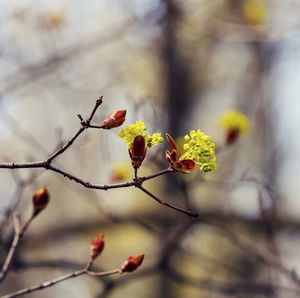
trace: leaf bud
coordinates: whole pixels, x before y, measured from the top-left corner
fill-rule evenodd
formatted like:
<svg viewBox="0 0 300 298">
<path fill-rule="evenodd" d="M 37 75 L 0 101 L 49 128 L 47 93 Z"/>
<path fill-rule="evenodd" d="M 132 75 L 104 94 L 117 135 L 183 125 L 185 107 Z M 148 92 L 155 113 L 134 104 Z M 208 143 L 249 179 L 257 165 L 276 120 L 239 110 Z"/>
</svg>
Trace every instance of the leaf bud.
<svg viewBox="0 0 300 298">
<path fill-rule="evenodd" d="M 119 110 L 117 109 L 108 116 L 101 124 L 101 125 L 104 129 L 108 129 L 115 128 L 120 126 L 124 123 L 126 114 L 126 110 Z"/>
<path fill-rule="evenodd" d="M 98 257 L 98 256 L 102 251 L 104 247 L 104 235 L 101 231 L 91 242 L 90 247 L 90 254 L 93 260 L 94 259 Z"/>
<path fill-rule="evenodd" d="M 132 144 L 131 150 L 130 148 L 129 150 L 129 154 L 132 162 L 132 166 L 135 168 L 139 168 L 141 165 L 146 155 L 146 145 L 145 138 L 141 135 L 137 135 L 139 136 L 136 136 Z"/>
<path fill-rule="evenodd" d="M 135 256 L 130 256 L 124 263 L 119 271 L 121 275 L 124 272 L 132 272 L 136 270 L 142 263 L 144 258 L 144 254 L 139 254 Z"/>
<path fill-rule="evenodd" d="M 34 208 L 33 213 L 35 217 L 38 213 L 39 213 L 44 209 L 45 209 L 49 201 L 50 197 L 50 195 L 46 187 L 42 187 L 36 191 L 33 197 L 33 204 Z"/>
</svg>

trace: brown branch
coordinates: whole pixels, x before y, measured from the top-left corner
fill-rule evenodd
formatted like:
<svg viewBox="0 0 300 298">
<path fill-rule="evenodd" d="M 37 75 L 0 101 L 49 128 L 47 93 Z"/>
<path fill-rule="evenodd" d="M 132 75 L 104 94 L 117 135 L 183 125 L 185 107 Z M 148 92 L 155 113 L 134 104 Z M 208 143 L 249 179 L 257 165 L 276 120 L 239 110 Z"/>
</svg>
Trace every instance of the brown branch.
<svg viewBox="0 0 300 298">
<path fill-rule="evenodd" d="M 85 126 L 82 126 L 74 136 L 64 145 L 58 150 L 51 155 L 45 162 L 48 164 L 50 164 L 51 161 L 68 149 L 78 137 L 86 128 Z"/>
<path fill-rule="evenodd" d="M 95 105 L 90 115 L 87 120 L 87 121 L 89 124 L 92 120 L 94 116 L 94 115 L 98 108 L 103 102 L 103 97 L 101 94 L 97 100 Z"/>
<path fill-rule="evenodd" d="M 14 237 L 8 253 L 6 258 L 3 264 L 0 274 L 0 283 L 3 281 L 7 273 L 14 254 L 17 247 L 19 243 L 20 238 L 22 237 L 30 224 L 35 216 L 32 214 L 30 218 L 26 221 L 24 225 L 20 229 L 20 220 L 18 215 L 14 215 Z"/>
<path fill-rule="evenodd" d="M 89 262 L 86 267 L 80 270 L 74 271 L 49 281 L 33 286 L 2 296 L 0 297 L 3 298 L 10 298 L 19 296 L 30 293 L 50 287 L 59 283 L 66 280 L 85 274 L 93 276 L 102 277 L 111 275 L 119 273 L 120 269 L 110 270 L 112 271 L 100 272 L 93 272 L 88 269 L 92 266 L 92 261 L 89 261 Z"/>
<path fill-rule="evenodd" d="M 162 175 L 174 172 L 174 170 L 170 168 L 168 168 L 166 169 L 161 171 L 155 174 L 154 174 L 144 177 L 139 178 L 144 182 L 144 181 L 152 179 Z"/>
<path fill-rule="evenodd" d="M 71 174 L 66 172 L 51 165 L 51 162 L 58 156 L 65 152 L 73 143 L 85 129 L 90 128 L 104 128 L 101 126 L 95 126 L 90 124 L 96 111 L 103 101 L 103 96 L 100 96 L 97 100 L 95 105 L 89 117 L 85 121 L 80 114 L 78 116 L 81 121 L 81 127 L 73 137 L 59 149 L 49 156 L 46 160 L 42 161 L 32 162 L 16 163 L 12 162 L 8 163 L 0 163 L 0 168 L 14 169 L 23 168 L 44 168 L 48 170 L 51 170 L 80 184 L 88 188 L 107 190 L 110 189 L 126 187 L 135 186 L 138 182 L 134 180 L 139 180 L 139 183 L 156 177 L 172 171 L 173 170 L 168 169 L 152 175 L 146 177 L 138 178 L 136 171 L 135 178 L 132 182 L 127 182 L 118 184 L 108 185 L 100 185 L 92 184 L 77 177 Z"/>
<path fill-rule="evenodd" d="M 102 129 L 106 126 L 104 125 L 89 125 L 89 129 L 90 128 Z"/>
<path fill-rule="evenodd" d="M 82 185 L 87 188 L 95 189 L 106 190 L 118 188 L 129 187 L 136 185 L 136 182 L 134 181 L 130 182 L 126 182 L 117 184 L 103 185 L 92 184 L 89 182 L 84 181 L 81 179 L 60 169 L 54 167 L 50 165 L 48 168 L 48 169 L 58 173 Z"/>
<path fill-rule="evenodd" d="M 149 196 L 161 204 L 165 206 L 180 212 L 192 217 L 192 218 L 196 218 L 200 215 L 197 212 L 193 211 L 186 210 L 171 204 L 164 201 L 160 199 L 149 191 L 142 186 L 143 185 L 137 184 L 136 187 L 137 187 L 147 194 Z"/>
<path fill-rule="evenodd" d="M 110 189 L 128 187 L 135 186 L 137 187 L 161 204 L 185 214 L 195 218 L 199 216 L 197 212 L 186 210 L 161 200 L 146 189 L 141 186 L 143 182 L 165 174 L 173 172 L 173 169 L 168 168 L 155 174 L 144 177 L 137 177 L 138 170 L 139 169 L 135 168 L 134 173 L 134 177 L 132 181 L 118 184 L 106 185 L 100 185 L 92 184 L 77 177 L 65 171 L 55 167 L 51 165 L 51 162 L 58 156 L 65 152 L 73 143 L 80 135 L 85 129 L 94 127 L 96 127 L 90 124 L 98 107 L 102 104 L 103 100 L 103 96 L 100 96 L 97 100 L 95 105 L 89 117 L 85 121 L 79 113 L 78 116 L 80 120 L 81 126 L 77 132 L 71 139 L 55 152 L 51 155 L 44 161 L 33 162 L 17 163 L 0 163 L 0 168 L 16 169 L 17 168 L 44 168 L 53 171 L 78 183 L 82 185 L 87 188 L 106 190 Z M 101 126 L 97 126 L 97 128 L 101 128 Z"/>
<path fill-rule="evenodd" d="M 93 184 L 87 181 L 85 181 L 63 170 L 57 168 L 48 163 L 48 159 L 44 161 L 35 162 L 15 163 L 14 162 L 10 163 L 0 163 L 0 168 L 14 169 L 27 168 L 44 168 L 53 171 L 78 183 L 82 185 L 87 188 L 106 190 L 118 188 L 128 187 L 135 186 L 139 183 L 141 183 L 144 181 L 149 180 L 161 175 L 172 172 L 168 170 L 165 170 L 156 174 L 151 175 L 135 179 L 133 181 L 116 184 L 104 185 Z"/>
<path fill-rule="evenodd" d="M 95 113 L 103 101 L 103 96 L 100 96 L 97 100 L 95 105 L 88 119 L 84 120 L 82 118 L 80 114 L 78 116 L 81 120 L 81 127 L 75 135 L 64 145 L 58 150 L 54 153 L 46 160 L 47 164 L 49 164 L 50 166 L 51 161 L 58 156 L 68 149 L 79 136 L 82 132 L 90 126 L 90 122 L 91 122 L 93 118 Z"/>
</svg>

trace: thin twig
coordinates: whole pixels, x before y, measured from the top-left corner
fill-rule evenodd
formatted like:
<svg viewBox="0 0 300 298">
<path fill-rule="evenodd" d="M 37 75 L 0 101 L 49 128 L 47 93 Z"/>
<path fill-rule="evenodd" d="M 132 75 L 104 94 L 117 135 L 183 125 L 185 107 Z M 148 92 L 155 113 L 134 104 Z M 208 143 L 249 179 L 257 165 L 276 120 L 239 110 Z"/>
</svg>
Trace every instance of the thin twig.
<svg viewBox="0 0 300 298">
<path fill-rule="evenodd" d="M 87 273 L 88 275 L 101 277 L 111 275 L 116 274 L 120 272 L 120 269 L 117 269 L 113 270 L 105 272 L 97 272 L 87 271 Z"/>
<path fill-rule="evenodd" d="M 162 175 L 174 172 L 175 171 L 171 168 L 167 168 L 167 169 L 161 171 L 155 174 L 154 174 L 144 177 L 139 178 L 143 181 L 149 180 L 157 177 Z"/>
<path fill-rule="evenodd" d="M 135 179 L 133 181 L 116 184 L 103 185 L 93 184 L 87 181 L 85 181 L 65 171 L 55 167 L 50 164 L 48 164 L 48 160 L 44 160 L 46 161 L 19 163 L 0 163 L 0 168 L 14 169 L 21 168 L 44 168 L 50 170 L 70 179 L 82 185 L 87 188 L 96 189 L 107 190 L 111 189 L 127 187 L 136 186 L 137 184 L 147 180 L 149 180 L 161 175 L 166 174 L 172 171 L 167 170 L 148 176 Z"/>
<path fill-rule="evenodd" d="M 74 271 L 49 281 L 17 291 L 7 295 L 1 296 L 1 298 L 8 298 L 20 296 L 25 294 L 44 289 L 51 286 L 55 285 L 65 280 L 79 276 L 85 274 L 93 276 L 103 277 L 106 276 L 119 273 L 121 269 L 110 270 L 112 271 L 100 272 L 96 272 L 90 271 L 90 269 L 93 264 L 94 259 L 91 256 L 87 264 L 83 269 Z M 22 231 L 24 232 L 26 230 L 26 226 L 25 224 L 21 230 L 20 231 L 17 223 L 16 226 L 16 234 L 21 235 Z"/>
<path fill-rule="evenodd" d="M 86 267 L 85 268 L 69 273 L 55 279 L 46 282 L 17 291 L 0 297 L 3 298 L 10 298 L 19 296 L 30 293 L 50 287 L 59 283 L 66 280 L 85 274 L 93 276 L 103 277 L 119 273 L 120 269 L 110 270 L 112 271 L 100 272 L 93 272 L 88 270 L 86 265 Z"/>
<path fill-rule="evenodd" d="M 77 177 L 67 172 L 57 168 L 51 165 L 51 162 L 58 156 L 65 152 L 73 143 L 85 129 L 90 128 L 102 128 L 102 126 L 94 126 L 90 124 L 96 111 L 103 101 L 102 102 L 103 97 L 101 95 L 97 100 L 95 105 L 88 119 L 84 120 L 80 114 L 78 116 L 81 121 L 81 127 L 69 141 L 68 141 L 60 148 L 52 154 L 44 161 L 31 162 L 17 163 L 12 162 L 10 163 L 0 163 L 0 168 L 14 169 L 21 168 L 44 168 L 53 171 L 78 183 L 88 188 L 107 190 L 110 189 L 126 187 L 135 186 L 137 183 L 137 171 L 135 171 L 135 179 L 131 182 L 127 182 L 118 184 L 108 185 L 100 185 L 92 184 Z M 171 169 L 167 169 L 157 173 L 146 177 L 138 178 L 140 179 L 139 183 L 148 180 L 152 179 L 156 177 L 173 171 Z"/>
<path fill-rule="evenodd" d="M 3 281 L 6 275 L 10 264 L 17 246 L 19 242 L 21 235 L 20 230 L 21 232 L 20 226 L 20 222 L 19 217 L 20 216 L 16 215 L 14 217 L 14 229 L 15 231 L 13 240 L 8 253 L 1 270 L 0 275 L 0 283 Z"/>
<path fill-rule="evenodd" d="M 14 237 L 8 253 L 1 270 L 0 275 L 0 283 L 3 281 L 7 273 L 9 266 L 11 262 L 16 249 L 19 243 L 20 238 L 22 237 L 27 229 L 34 218 L 35 216 L 33 212 L 31 216 L 20 229 L 20 220 L 18 215 L 14 215 Z"/>
<path fill-rule="evenodd" d="M 87 127 L 82 126 L 74 136 L 64 145 L 58 150 L 51 155 L 46 161 L 47 164 L 50 164 L 50 162 L 69 148 L 78 137 L 86 128 Z"/>
<path fill-rule="evenodd" d="M 199 216 L 197 212 L 185 210 L 166 202 L 161 200 L 146 189 L 141 186 L 143 182 L 165 174 L 173 172 L 173 169 L 168 168 L 155 174 L 144 177 L 138 178 L 138 170 L 136 167 L 134 170 L 134 176 L 133 181 L 118 184 L 106 185 L 98 185 L 92 184 L 77 177 L 65 171 L 55 167 L 50 164 L 56 157 L 60 155 L 67 150 L 85 129 L 93 127 L 90 123 L 96 111 L 103 101 L 102 102 L 103 97 L 101 95 L 97 100 L 95 105 L 89 117 L 85 121 L 80 114 L 78 114 L 79 120 L 80 118 L 81 127 L 73 137 L 59 149 L 47 158 L 46 160 L 37 162 L 15 163 L 0 163 L 0 168 L 16 169 L 17 168 L 44 168 L 53 171 L 78 183 L 82 185 L 87 188 L 106 190 L 110 189 L 127 187 L 136 186 L 151 197 L 160 203 L 168 207 L 178 211 L 186 214 L 194 218 Z"/>
<path fill-rule="evenodd" d="M 48 169 L 58 173 L 82 185 L 87 188 L 95 189 L 106 190 L 118 188 L 129 187 L 136 185 L 136 182 L 134 181 L 130 182 L 126 182 L 117 184 L 106 185 L 102 185 L 92 184 L 89 182 L 84 181 L 81 179 L 60 169 L 56 168 L 51 165 L 48 168 Z"/>
<path fill-rule="evenodd" d="M 102 129 L 106 126 L 104 125 L 89 125 L 88 127 L 91 128 Z"/>
<path fill-rule="evenodd" d="M 55 152 L 48 158 L 46 162 L 50 165 L 50 162 L 59 155 L 61 154 L 70 147 L 73 143 L 79 136 L 83 131 L 89 127 L 90 123 L 92 120 L 95 113 L 100 105 L 102 104 L 103 100 L 103 96 L 100 96 L 97 100 L 95 105 L 88 119 L 86 120 L 81 120 L 81 127 L 78 131 L 68 142 Z M 79 118 L 81 118 L 81 115 L 78 115 Z"/>
<path fill-rule="evenodd" d="M 161 204 L 168 207 L 178 211 L 192 217 L 192 218 L 196 218 L 200 215 L 197 212 L 193 211 L 186 210 L 171 204 L 164 201 L 160 199 L 149 191 L 142 186 L 138 184 L 136 186 L 148 195 Z"/>
<path fill-rule="evenodd" d="M 103 97 L 101 94 L 97 100 L 95 105 L 88 119 L 86 120 L 90 123 L 91 122 L 93 118 L 95 113 L 100 105 L 101 105 L 103 101 Z"/>
</svg>

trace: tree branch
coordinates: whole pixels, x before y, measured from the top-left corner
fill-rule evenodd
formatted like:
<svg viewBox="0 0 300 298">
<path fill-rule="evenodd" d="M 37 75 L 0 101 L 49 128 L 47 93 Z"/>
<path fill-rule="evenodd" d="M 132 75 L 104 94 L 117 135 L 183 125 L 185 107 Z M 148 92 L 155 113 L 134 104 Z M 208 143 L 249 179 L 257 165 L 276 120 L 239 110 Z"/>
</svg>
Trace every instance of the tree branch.
<svg viewBox="0 0 300 298">
<path fill-rule="evenodd" d="M 93 276 L 102 277 L 111 275 L 119 273 L 120 269 L 117 269 L 109 271 L 103 272 L 93 272 L 88 270 L 88 266 L 85 267 L 85 268 L 66 274 L 57 278 L 46 282 L 17 291 L 0 297 L 3 298 L 10 298 L 19 296 L 30 293 L 50 287 L 59 283 L 66 280 L 85 274 Z"/>
<path fill-rule="evenodd" d="M 149 196 L 161 204 L 165 206 L 180 212 L 192 217 L 192 218 L 196 218 L 200 215 L 197 212 L 193 211 L 186 210 L 171 204 L 164 201 L 160 199 L 149 191 L 142 186 L 143 185 L 137 184 L 136 187 L 140 189 L 144 192 Z"/>
<path fill-rule="evenodd" d="M 18 215 L 14 215 L 14 237 L 8 253 L 6 258 L 3 264 L 0 274 L 0 283 L 3 281 L 6 276 L 9 266 L 11 262 L 16 249 L 19 243 L 20 238 L 23 236 L 28 227 L 32 221 L 34 217 L 33 213 L 31 216 L 20 229 L 20 220 Z"/>
</svg>

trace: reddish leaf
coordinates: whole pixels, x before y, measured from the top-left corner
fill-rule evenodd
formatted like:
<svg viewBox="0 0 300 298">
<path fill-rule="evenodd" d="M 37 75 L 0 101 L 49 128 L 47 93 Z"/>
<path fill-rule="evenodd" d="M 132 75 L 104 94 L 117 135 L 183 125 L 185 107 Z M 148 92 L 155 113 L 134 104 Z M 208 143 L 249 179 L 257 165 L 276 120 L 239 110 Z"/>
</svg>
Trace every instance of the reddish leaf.
<svg viewBox="0 0 300 298">
<path fill-rule="evenodd" d="M 172 149 L 175 151 L 177 151 L 177 148 L 175 143 L 171 136 L 168 134 L 166 134 L 166 136 L 170 144 Z"/>
<path fill-rule="evenodd" d="M 182 165 L 182 169 L 181 167 L 180 171 L 185 173 L 189 173 L 189 171 L 194 169 L 196 165 L 194 161 L 190 159 L 184 159 L 186 160 L 182 160 L 178 162 Z"/>
</svg>

